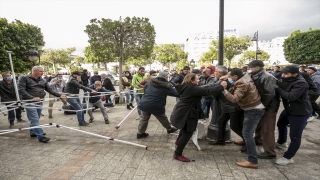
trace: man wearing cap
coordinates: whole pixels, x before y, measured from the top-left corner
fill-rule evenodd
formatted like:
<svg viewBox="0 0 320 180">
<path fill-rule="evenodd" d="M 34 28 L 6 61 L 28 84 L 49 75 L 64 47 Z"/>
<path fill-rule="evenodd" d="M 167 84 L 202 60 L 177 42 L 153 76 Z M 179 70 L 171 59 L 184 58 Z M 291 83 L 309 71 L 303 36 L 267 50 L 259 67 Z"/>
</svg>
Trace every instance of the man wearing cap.
<svg viewBox="0 0 320 180">
<path fill-rule="evenodd" d="M 261 97 L 261 101 L 265 108 L 265 112 L 260 121 L 256 129 L 255 134 L 255 138 L 256 144 L 262 144 L 264 152 L 258 154 L 258 158 L 265 159 L 276 159 L 275 142 L 275 132 L 276 117 L 280 104 L 280 100 L 279 96 L 275 92 L 274 88 L 276 84 L 277 80 L 274 76 L 264 70 L 264 63 L 260 60 L 252 60 L 248 65 L 249 70 L 248 71 L 256 86 Z"/>
<path fill-rule="evenodd" d="M 301 143 L 302 134 L 307 122 L 307 120 L 311 115 L 312 109 L 311 104 L 309 100 L 308 93 L 308 85 L 304 78 L 299 75 L 299 68 L 296 66 L 286 66 L 282 71 L 282 81 L 278 83 L 275 87 L 277 93 L 281 96 L 284 108 L 279 117 L 277 124 L 279 135 L 276 145 L 276 148 L 287 149 L 283 156 L 275 161 L 276 164 L 281 165 L 286 165 L 294 163 L 293 158 L 296 153 L 300 147 Z M 286 143 L 287 139 L 287 127 L 290 123 L 290 134 L 289 134 L 291 141 L 289 148 Z"/>
<path fill-rule="evenodd" d="M 312 80 L 316 88 L 314 91 L 308 91 L 310 92 L 309 94 L 310 102 L 312 106 L 313 112 L 318 114 L 319 117 L 320 115 L 320 108 L 317 104 L 316 102 L 319 97 L 320 93 L 320 72 L 318 72 L 316 68 L 312 66 L 309 66 L 307 69 L 308 74 L 310 74 Z M 313 117 L 310 118 L 309 121 L 313 120 L 316 116 L 316 114 L 313 114 Z"/>
<path fill-rule="evenodd" d="M 77 71 L 74 72 L 73 71 L 69 79 L 65 88 L 65 92 L 68 93 L 70 98 L 67 99 L 67 101 L 75 110 L 79 110 L 83 109 L 79 97 L 79 93 L 80 89 L 83 89 L 89 92 L 96 94 L 98 92 L 87 87 L 82 85 L 77 81 L 78 75 L 80 78 L 80 73 Z M 84 112 L 82 111 L 78 111 L 76 112 L 79 125 L 80 126 L 89 126 L 89 122 L 88 124 L 84 119 Z"/>
<path fill-rule="evenodd" d="M 169 72 L 164 71 L 159 73 L 158 77 L 154 78 L 147 79 L 147 82 L 145 86 L 144 93 L 143 97 L 139 103 L 138 107 L 140 107 L 142 114 L 142 116 L 139 122 L 137 137 L 137 139 L 145 138 L 149 135 L 146 131 L 151 114 L 154 115 L 162 125 L 166 129 L 168 134 L 177 131 L 177 129 L 171 126 L 171 124 L 165 114 L 166 99 L 168 95 L 170 96 L 179 97 L 179 94 L 168 81 Z"/>
</svg>

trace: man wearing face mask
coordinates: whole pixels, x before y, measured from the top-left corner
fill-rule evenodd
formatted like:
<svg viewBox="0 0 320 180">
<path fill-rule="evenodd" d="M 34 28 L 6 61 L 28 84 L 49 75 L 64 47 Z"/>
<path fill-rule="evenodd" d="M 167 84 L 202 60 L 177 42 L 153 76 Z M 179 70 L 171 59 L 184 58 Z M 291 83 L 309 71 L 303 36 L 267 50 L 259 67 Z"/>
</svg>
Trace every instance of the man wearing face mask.
<svg viewBox="0 0 320 180">
<path fill-rule="evenodd" d="M 56 74 L 58 75 L 49 82 L 49 86 L 56 92 L 61 93 L 63 92 L 63 89 L 66 85 L 66 83 L 64 79 L 63 81 L 62 74 Z M 55 101 L 56 100 L 52 99 L 49 102 L 49 107 L 52 107 L 50 108 L 48 109 L 49 119 L 53 118 L 52 114 L 52 110 L 51 108 L 52 108 Z M 65 99 L 61 99 L 62 102 L 64 106 L 67 106 L 67 103 Z M 49 93 L 49 98 L 55 98 L 55 96 L 54 96 L 50 94 Z"/>
<path fill-rule="evenodd" d="M 13 103 L 9 103 L 11 101 L 17 101 L 16 96 L 13 79 L 12 74 L 11 76 L 10 72 L 4 72 L 3 74 L 2 72 L 3 81 L 0 81 L 0 90 L 1 102 L 7 105 L 7 106 L 8 111 L 8 119 L 10 124 L 9 128 L 13 128 L 14 126 L 14 121 L 16 117 L 18 123 L 27 121 L 21 119 L 21 108 L 18 108 L 14 110 L 15 107 L 13 106 L 8 106 L 9 105 Z M 8 103 L 5 103 L 5 102 L 9 102 Z"/>
<path fill-rule="evenodd" d="M 70 77 L 65 88 L 65 93 L 69 93 L 70 98 L 67 99 L 67 102 L 72 106 L 74 110 L 79 110 L 83 109 L 79 97 L 79 93 L 80 89 L 83 89 L 96 95 L 97 91 L 93 90 L 88 87 L 81 85 L 77 80 L 78 77 L 80 77 L 80 73 L 77 71 L 74 72 L 73 71 Z M 78 111 L 76 112 L 79 125 L 80 126 L 89 126 L 89 122 L 88 124 L 84 119 L 84 112 L 82 111 Z"/>
<path fill-rule="evenodd" d="M 179 93 L 171 86 L 173 85 L 168 82 L 169 73 L 165 71 L 159 73 L 158 77 L 154 78 L 148 79 L 145 87 L 144 95 L 139 104 L 138 107 L 140 107 L 142 113 L 142 117 L 139 122 L 137 137 L 137 139 L 145 138 L 149 135 L 146 131 L 151 114 L 154 115 L 162 125 L 166 129 L 168 134 L 173 133 L 179 129 L 172 127 L 170 122 L 165 114 L 165 108 L 167 95 L 168 96 L 180 97 Z"/>
<path fill-rule="evenodd" d="M 247 161 L 240 162 L 236 162 L 237 165 L 242 167 L 258 169 L 258 162 L 256 148 L 255 140 L 253 138 L 253 133 L 257 126 L 261 118 L 265 112 L 265 108 L 261 101 L 261 97 L 258 92 L 256 86 L 251 78 L 249 74 L 243 75 L 242 69 L 235 68 L 230 71 L 230 77 L 234 83 L 229 90 L 230 91 L 226 90 L 227 86 L 228 85 L 224 85 L 225 90 L 224 91 L 225 96 L 230 102 L 234 103 L 238 103 L 239 107 L 244 110 L 244 117 L 242 133 L 244 139 L 245 139 L 248 157 Z"/>
<path fill-rule="evenodd" d="M 276 117 L 280 104 L 280 100 L 279 95 L 275 94 L 275 89 L 273 88 L 276 84 L 277 80 L 274 76 L 264 70 L 264 63 L 260 60 L 253 60 L 248 65 L 249 69 L 248 72 L 253 80 L 258 90 L 261 97 L 261 101 L 265 108 L 265 113 L 261 119 L 259 123 L 255 132 L 255 140 L 257 144 L 262 144 L 264 152 L 258 154 L 258 158 L 265 159 L 276 159 L 275 142 L 275 131 Z"/>
<path fill-rule="evenodd" d="M 309 99 L 308 92 L 308 84 L 305 80 L 299 73 L 299 68 L 296 66 L 288 66 L 283 69 L 282 81 L 278 83 L 275 87 L 276 91 L 281 96 L 284 108 L 279 117 L 277 124 L 279 135 L 276 145 L 276 147 L 283 149 L 287 149 L 282 158 L 276 159 L 275 163 L 279 165 L 286 165 L 294 163 L 293 158 L 300 147 L 301 143 L 302 134 L 307 122 L 307 120 L 311 115 L 312 111 L 312 107 Z M 287 140 L 287 127 L 290 123 L 290 135 L 291 142 L 288 149 Z"/>
</svg>

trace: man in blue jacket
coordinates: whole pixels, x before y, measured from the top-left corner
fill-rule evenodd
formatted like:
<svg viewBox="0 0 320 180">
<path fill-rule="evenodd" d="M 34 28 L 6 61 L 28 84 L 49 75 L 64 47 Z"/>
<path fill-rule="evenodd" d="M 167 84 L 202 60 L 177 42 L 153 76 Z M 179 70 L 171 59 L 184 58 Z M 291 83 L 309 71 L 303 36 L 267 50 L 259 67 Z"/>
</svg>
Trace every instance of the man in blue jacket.
<svg viewBox="0 0 320 180">
<path fill-rule="evenodd" d="M 152 78 L 147 80 L 144 91 L 144 95 L 141 100 L 138 106 L 140 107 L 142 113 L 142 117 L 139 122 L 137 137 L 139 139 L 147 137 L 149 134 L 144 132 L 146 131 L 151 114 L 155 116 L 162 125 L 163 127 L 167 129 L 167 133 L 172 133 L 178 130 L 172 126 L 165 114 L 166 99 L 168 95 L 170 96 L 179 97 L 178 92 L 173 88 L 172 84 L 167 81 L 169 73 L 164 71 L 159 73 L 158 77 Z"/>
<path fill-rule="evenodd" d="M 105 109 L 104 105 L 101 100 L 101 95 L 100 97 L 99 92 L 112 92 L 112 91 L 106 89 L 102 87 L 102 85 L 100 81 L 95 81 L 94 85 L 91 85 L 89 88 L 94 90 L 98 92 L 98 94 L 96 94 L 90 93 L 89 103 L 88 108 L 91 108 L 94 106 L 96 106 L 101 109 L 101 112 L 104 118 L 105 122 L 105 124 L 109 124 L 109 122 L 106 107 Z M 89 123 L 92 123 L 94 119 L 93 115 L 92 114 L 92 110 L 90 109 L 88 111 L 88 113 L 90 117 Z M 118 92 L 114 91 L 113 92 L 115 94 Z"/>
<path fill-rule="evenodd" d="M 287 125 L 290 124 L 290 135 L 291 142 L 288 149 L 280 159 L 277 159 L 275 163 L 281 165 L 286 165 L 294 163 L 293 158 L 299 148 L 301 144 L 302 133 L 306 125 L 307 120 L 311 115 L 312 109 L 311 104 L 309 100 L 308 93 L 308 85 L 304 78 L 299 74 L 299 68 L 295 66 L 288 66 L 283 69 L 282 81 L 275 86 L 277 93 L 281 96 L 284 107 L 285 108 L 280 115 L 277 124 L 279 135 L 276 145 L 277 148 L 281 148 L 285 149 L 288 147 L 286 143 L 287 139 Z"/>
</svg>

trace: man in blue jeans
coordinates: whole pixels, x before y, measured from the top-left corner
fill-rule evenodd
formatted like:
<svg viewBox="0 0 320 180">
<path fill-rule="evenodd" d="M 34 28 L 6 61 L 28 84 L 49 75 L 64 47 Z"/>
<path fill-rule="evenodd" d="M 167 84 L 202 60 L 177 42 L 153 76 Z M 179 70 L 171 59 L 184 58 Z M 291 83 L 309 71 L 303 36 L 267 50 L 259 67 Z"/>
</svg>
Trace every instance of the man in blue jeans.
<svg viewBox="0 0 320 180">
<path fill-rule="evenodd" d="M 236 165 L 247 168 L 251 168 L 258 169 L 258 161 L 256 149 L 256 144 L 254 139 L 253 134 L 261 118 L 265 112 L 265 107 L 261 102 L 261 98 L 255 85 L 249 74 L 243 75 L 242 70 L 237 68 L 231 70 L 229 77 L 230 78 L 229 82 L 235 82 L 231 86 L 228 92 L 227 87 L 226 83 L 224 87 L 225 88 L 224 92 L 226 99 L 233 103 L 238 103 L 239 107 L 244 110 L 244 117 L 242 133 L 244 139 L 246 143 L 247 152 L 248 156 L 248 160 L 241 162 L 236 162 Z"/>
<path fill-rule="evenodd" d="M 287 125 L 290 124 L 290 135 L 291 142 L 288 149 L 284 154 L 282 158 L 276 160 L 275 163 L 279 165 L 286 165 L 294 163 L 293 158 L 296 153 L 300 147 L 301 143 L 302 134 L 307 122 L 307 120 L 311 115 L 312 111 L 312 107 L 309 99 L 308 92 L 308 84 L 302 76 L 300 75 L 298 66 L 286 66 L 282 71 L 281 81 L 275 87 L 277 93 L 281 96 L 284 107 L 285 108 L 280 115 L 277 124 L 279 135 L 278 140 L 275 147 L 285 149 L 288 147 L 286 143 L 287 139 Z"/>
<path fill-rule="evenodd" d="M 32 69 L 32 74 L 21 77 L 18 86 L 20 96 L 21 94 L 22 100 L 28 100 L 25 106 L 25 110 L 28 118 L 30 122 L 30 127 L 39 126 L 39 120 L 41 115 L 42 107 L 42 102 L 39 101 L 44 98 L 46 94 L 44 90 L 57 97 L 59 97 L 63 99 L 67 99 L 65 95 L 61 95 L 58 93 L 52 90 L 52 88 L 48 85 L 47 81 L 41 78 L 43 74 L 44 71 L 42 67 L 38 66 L 34 66 Z M 38 137 L 39 142 L 45 143 L 49 141 L 51 139 L 44 136 L 46 135 L 41 128 L 36 128 L 34 129 L 30 129 L 30 136 L 33 137 Z"/>
<path fill-rule="evenodd" d="M 86 90 L 89 92 L 96 94 L 98 92 L 87 87 L 82 85 L 77 81 L 78 76 L 80 76 L 80 73 L 77 71 L 74 72 L 73 71 L 69 79 L 65 88 L 65 92 L 68 93 L 69 99 L 68 97 L 67 101 L 75 110 L 79 110 L 76 112 L 79 125 L 80 126 L 89 126 L 89 122 L 88 124 L 84 119 L 84 113 L 82 110 L 82 105 L 79 98 L 79 93 L 80 89 Z"/>
</svg>

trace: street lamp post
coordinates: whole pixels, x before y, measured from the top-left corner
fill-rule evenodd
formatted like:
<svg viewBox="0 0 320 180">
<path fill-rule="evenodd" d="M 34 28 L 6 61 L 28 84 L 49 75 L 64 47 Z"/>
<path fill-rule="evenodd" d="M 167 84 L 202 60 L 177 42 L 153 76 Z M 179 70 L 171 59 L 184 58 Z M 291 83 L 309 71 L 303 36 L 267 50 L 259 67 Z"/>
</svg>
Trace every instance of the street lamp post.
<svg viewBox="0 0 320 180">
<path fill-rule="evenodd" d="M 195 66 L 195 62 L 192 58 L 191 61 L 189 63 L 190 66 L 193 67 Z"/>
<path fill-rule="evenodd" d="M 251 41 L 255 41 L 256 43 L 256 60 L 258 60 L 258 55 L 261 55 L 262 54 L 258 46 L 258 31 L 254 33 L 254 36 Z"/>
<path fill-rule="evenodd" d="M 11 68 L 13 79 L 14 85 L 16 96 L 17 102 L 19 107 L 21 106 L 21 102 L 17 86 L 17 82 L 15 76 L 16 78 L 15 74 L 12 60 L 12 56 L 11 55 L 12 51 L 6 51 L 8 54 Z M 39 61 L 40 64 L 40 57 L 38 53 L 33 46 L 31 46 L 29 51 L 26 53 L 27 57 L 31 62 L 36 63 L 34 62 Z"/>
</svg>

